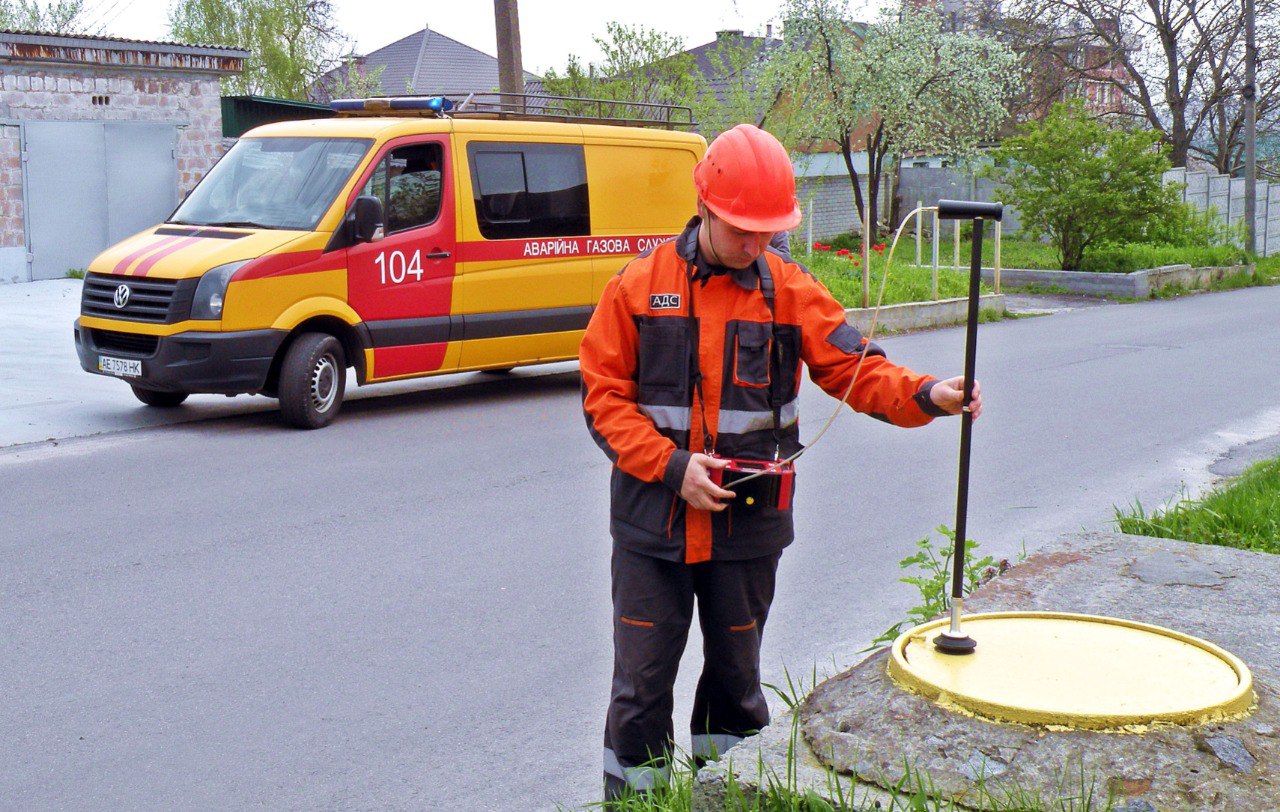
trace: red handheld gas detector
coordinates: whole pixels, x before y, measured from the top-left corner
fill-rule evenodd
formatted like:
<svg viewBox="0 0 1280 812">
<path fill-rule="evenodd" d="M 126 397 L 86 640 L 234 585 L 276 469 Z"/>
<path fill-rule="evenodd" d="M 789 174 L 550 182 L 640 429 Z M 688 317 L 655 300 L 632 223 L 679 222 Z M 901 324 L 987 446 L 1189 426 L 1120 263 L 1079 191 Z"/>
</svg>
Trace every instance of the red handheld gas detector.
<svg viewBox="0 0 1280 812">
<path fill-rule="evenodd" d="M 758 509 L 762 507 L 770 507 L 781 510 L 790 510 L 794 483 L 794 467 L 791 461 L 773 461 L 738 459 L 728 459 L 729 465 L 724 468 L 710 469 L 709 478 L 717 485 L 736 494 L 728 503 L 739 509 Z M 754 476 L 750 480 L 735 486 L 738 481 L 749 476 Z"/>
</svg>

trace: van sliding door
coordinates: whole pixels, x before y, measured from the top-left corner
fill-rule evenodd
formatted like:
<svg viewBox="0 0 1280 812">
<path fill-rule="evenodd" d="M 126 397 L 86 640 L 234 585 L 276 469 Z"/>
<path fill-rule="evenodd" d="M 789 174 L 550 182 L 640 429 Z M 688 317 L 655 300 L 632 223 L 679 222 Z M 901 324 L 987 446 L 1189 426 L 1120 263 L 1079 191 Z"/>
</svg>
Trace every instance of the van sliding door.
<svg viewBox="0 0 1280 812">
<path fill-rule="evenodd" d="M 516 143 L 473 140 L 465 146 L 472 200 L 459 202 L 474 206 L 476 233 L 469 234 L 461 251 L 458 288 L 463 325 L 462 367 L 505 366 L 574 357 L 591 311 L 590 212 L 582 143 Z"/>
</svg>

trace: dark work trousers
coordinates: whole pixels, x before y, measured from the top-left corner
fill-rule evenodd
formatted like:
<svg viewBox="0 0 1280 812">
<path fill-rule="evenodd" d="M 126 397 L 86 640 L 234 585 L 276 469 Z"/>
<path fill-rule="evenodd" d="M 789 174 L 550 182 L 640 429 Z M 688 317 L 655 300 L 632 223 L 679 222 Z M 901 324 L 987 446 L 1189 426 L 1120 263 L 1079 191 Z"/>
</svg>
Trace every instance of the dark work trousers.
<svg viewBox="0 0 1280 812">
<path fill-rule="evenodd" d="M 613 545 L 612 584 L 615 665 L 604 740 L 604 769 L 607 795 L 625 785 L 643 791 L 669 776 L 669 756 L 673 749 L 673 688 L 696 602 L 704 643 L 704 666 L 696 691 L 691 722 L 694 756 L 712 758 L 769 722 L 768 708 L 760 685 L 760 644 L 773 595 L 779 554 L 738 561 L 712 561 L 690 565 L 653 558 Z"/>
</svg>

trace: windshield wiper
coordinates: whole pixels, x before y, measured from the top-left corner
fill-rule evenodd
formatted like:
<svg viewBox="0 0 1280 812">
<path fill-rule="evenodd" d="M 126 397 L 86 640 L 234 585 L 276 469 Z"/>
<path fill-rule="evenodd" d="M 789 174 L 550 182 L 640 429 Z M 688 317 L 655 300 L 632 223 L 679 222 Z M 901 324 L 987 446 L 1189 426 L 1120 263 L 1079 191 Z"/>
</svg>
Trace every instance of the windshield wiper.
<svg viewBox="0 0 1280 812">
<path fill-rule="evenodd" d="M 199 225 L 215 227 L 227 227 L 250 228 L 276 230 L 280 227 L 267 225 L 252 221 L 214 221 L 209 223 L 197 224 Z"/>
</svg>

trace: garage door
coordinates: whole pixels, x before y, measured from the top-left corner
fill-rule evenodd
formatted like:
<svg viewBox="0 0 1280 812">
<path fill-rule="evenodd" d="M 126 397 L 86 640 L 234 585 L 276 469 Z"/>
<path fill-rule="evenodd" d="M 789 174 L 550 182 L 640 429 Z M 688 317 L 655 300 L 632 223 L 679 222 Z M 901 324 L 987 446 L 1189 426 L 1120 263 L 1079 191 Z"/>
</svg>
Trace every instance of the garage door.
<svg viewBox="0 0 1280 812">
<path fill-rule="evenodd" d="M 64 278 L 68 270 L 86 268 L 95 255 L 113 243 L 164 219 L 177 204 L 177 177 L 175 155 L 177 126 L 167 123 L 141 122 L 28 122 L 24 124 L 27 159 L 24 165 L 27 190 L 32 279 Z"/>
</svg>

